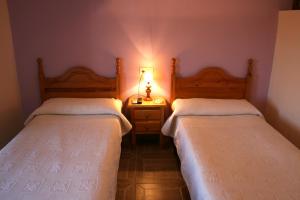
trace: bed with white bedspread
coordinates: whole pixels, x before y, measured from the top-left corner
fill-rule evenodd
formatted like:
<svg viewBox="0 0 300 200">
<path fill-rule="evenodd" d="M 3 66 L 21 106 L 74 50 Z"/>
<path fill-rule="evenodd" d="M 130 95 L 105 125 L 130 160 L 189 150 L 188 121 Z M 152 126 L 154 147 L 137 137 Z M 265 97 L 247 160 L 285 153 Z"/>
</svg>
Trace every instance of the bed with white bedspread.
<svg viewBox="0 0 300 200">
<path fill-rule="evenodd" d="M 178 99 L 174 101 L 173 106 L 174 111 L 171 117 L 167 121 L 162 130 L 164 134 L 174 137 L 174 140 L 181 163 L 181 171 L 189 189 L 192 200 L 236 200 L 240 199 L 247 200 L 296 200 L 300 199 L 300 152 L 298 148 L 292 144 L 268 124 L 258 110 L 245 100 L 203 99 L 196 99 Z"/>
<path fill-rule="evenodd" d="M 0 152 L 0 199 L 3 200 L 48 200 L 58 199 L 69 200 L 94 200 L 98 199 L 109 200 L 115 199 L 118 167 L 121 148 L 120 144 L 122 139 L 122 135 L 129 131 L 131 126 L 121 112 L 122 101 L 110 98 L 105 99 L 81 99 L 63 98 L 61 99 L 51 99 L 47 101 L 32 114 L 26 122 L 25 128 L 6 146 Z"/>
</svg>

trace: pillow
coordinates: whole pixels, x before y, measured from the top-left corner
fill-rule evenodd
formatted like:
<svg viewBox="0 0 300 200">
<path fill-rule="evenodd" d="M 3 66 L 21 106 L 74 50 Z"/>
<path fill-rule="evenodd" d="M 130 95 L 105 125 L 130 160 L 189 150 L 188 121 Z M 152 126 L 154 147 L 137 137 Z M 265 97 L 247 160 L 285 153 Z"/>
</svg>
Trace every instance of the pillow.
<svg viewBox="0 0 300 200">
<path fill-rule="evenodd" d="M 175 115 L 257 115 L 262 116 L 261 112 L 257 109 L 245 99 L 214 99 L 196 98 L 192 98 L 190 99 L 177 99 L 173 102 L 172 107 L 173 110 Z"/>
<path fill-rule="evenodd" d="M 122 107 L 122 101 L 117 99 L 109 98 L 53 98 L 46 101 L 29 116 L 25 122 L 26 126 L 35 116 L 42 115 L 113 115 L 118 116 L 121 122 L 123 133 L 127 132 L 131 129 L 131 125 L 121 111 Z"/>
<path fill-rule="evenodd" d="M 195 115 L 202 116 L 215 116 L 238 115 L 255 115 L 262 116 L 262 114 L 251 104 L 245 99 L 216 99 L 194 98 L 189 99 L 177 99 L 173 102 L 172 106 L 173 112 L 172 114 L 167 120 L 162 128 L 162 134 L 174 137 L 174 131 L 173 130 L 177 115 L 178 116 L 197 116 Z"/>
<path fill-rule="evenodd" d="M 121 112 L 122 104 L 121 100 L 110 98 L 53 98 L 48 100 L 47 100 L 38 108 L 33 112 L 35 113 L 46 114 L 75 114 L 73 115 L 80 114 L 97 114 L 105 112 L 109 113 L 109 112 L 113 111 L 117 112 Z"/>
</svg>

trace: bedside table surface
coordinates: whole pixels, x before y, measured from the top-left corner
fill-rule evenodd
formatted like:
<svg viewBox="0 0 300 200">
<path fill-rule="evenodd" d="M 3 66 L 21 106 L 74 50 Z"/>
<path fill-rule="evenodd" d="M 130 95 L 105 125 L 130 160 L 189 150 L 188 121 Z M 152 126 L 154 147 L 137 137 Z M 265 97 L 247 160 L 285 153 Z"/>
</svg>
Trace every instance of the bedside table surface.
<svg viewBox="0 0 300 200">
<path fill-rule="evenodd" d="M 143 104 L 136 104 L 132 103 L 132 100 L 137 98 L 136 96 L 132 96 L 131 98 L 130 96 L 128 103 L 128 107 L 157 107 L 166 106 L 166 102 L 165 98 L 164 98 L 160 96 L 152 96 L 153 100 L 151 101 L 147 101 L 143 100 L 142 103 Z M 162 101 L 158 101 L 158 99 L 160 100 Z"/>
</svg>

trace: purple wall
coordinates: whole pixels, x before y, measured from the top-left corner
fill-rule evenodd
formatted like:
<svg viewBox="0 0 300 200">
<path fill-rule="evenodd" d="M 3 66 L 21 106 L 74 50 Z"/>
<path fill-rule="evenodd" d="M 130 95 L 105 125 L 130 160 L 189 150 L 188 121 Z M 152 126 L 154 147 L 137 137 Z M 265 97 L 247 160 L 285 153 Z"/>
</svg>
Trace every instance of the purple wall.
<svg viewBox="0 0 300 200">
<path fill-rule="evenodd" d="M 126 0 L 43 0 L 9 0 L 9 5 L 14 41 L 19 82 L 21 87 L 22 99 L 25 113 L 28 114 L 40 104 L 36 64 L 35 59 L 39 56 L 44 58 L 47 76 L 58 75 L 72 65 L 85 65 L 100 73 L 110 76 L 114 74 L 114 58 L 119 55 L 124 59 L 123 78 L 122 85 L 123 99 L 134 93 L 139 73 L 138 66 L 148 60 L 155 63 L 155 78 L 160 88 L 154 92 L 168 97 L 170 84 L 170 58 L 175 56 L 180 59 L 178 74 L 189 75 L 194 73 L 204 66 L 211 65 L 222 66 L 235 75 L 244 76 L 246 72 L 246 61 L 250 56 L 257 60 L 256 70 L 255 91 L 253 102 L 263 110 L 268 87 L 276 30 L 278 9 L 286 9 L 291 7 L 292 0 L 226 0 L 211 1 L 207 0 L 138 0 L 134 1 Z"/>
</svg>

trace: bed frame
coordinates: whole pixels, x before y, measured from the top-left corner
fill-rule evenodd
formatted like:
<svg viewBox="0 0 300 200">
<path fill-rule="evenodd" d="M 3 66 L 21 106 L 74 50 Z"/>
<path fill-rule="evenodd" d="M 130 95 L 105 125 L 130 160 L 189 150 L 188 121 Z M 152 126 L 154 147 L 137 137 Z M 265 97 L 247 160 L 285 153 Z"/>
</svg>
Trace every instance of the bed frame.
<svg viewBox="0 0 300 200">
<path fill-rule="evenodd" d="M 226 71 L 219 67 L 207 67 L 201 70 L 193 76 L 185 77 L 180 77 L 176 75 L 176 59 L 172 57 L 172 64 L 171 87 L 171 103 L 177 98 L 209 98 L 232 99 L 250 99 L 250 89 L 252 76 L 253 64 L 253 59 L 248 59 L 248 70 L 246 76 L 243 78 L 233 76 L 227 73 Z"/>
<path fill-rule="evenodd" d="M 79 66 L 70 68 L 66 72 L 59 76 L 55 77 L 46 77 L 44 71 L 44 67 L 42 59 L 38 57 L 37 61 L 38 65 L 39 76 L 40 94 L 42 102 L 50 98 L 55 98 L 59 97 L 72 98 L 70 97 L 79 98 L 104 98 L 102 97 L 111 98 L 120 98 L 120 65 L 121 61 L 120 58 L 116 58 L 116 76 L 112 78 L 102 76 L 98 75 L 93 71 L 87 67 Z"/>
</svg>

